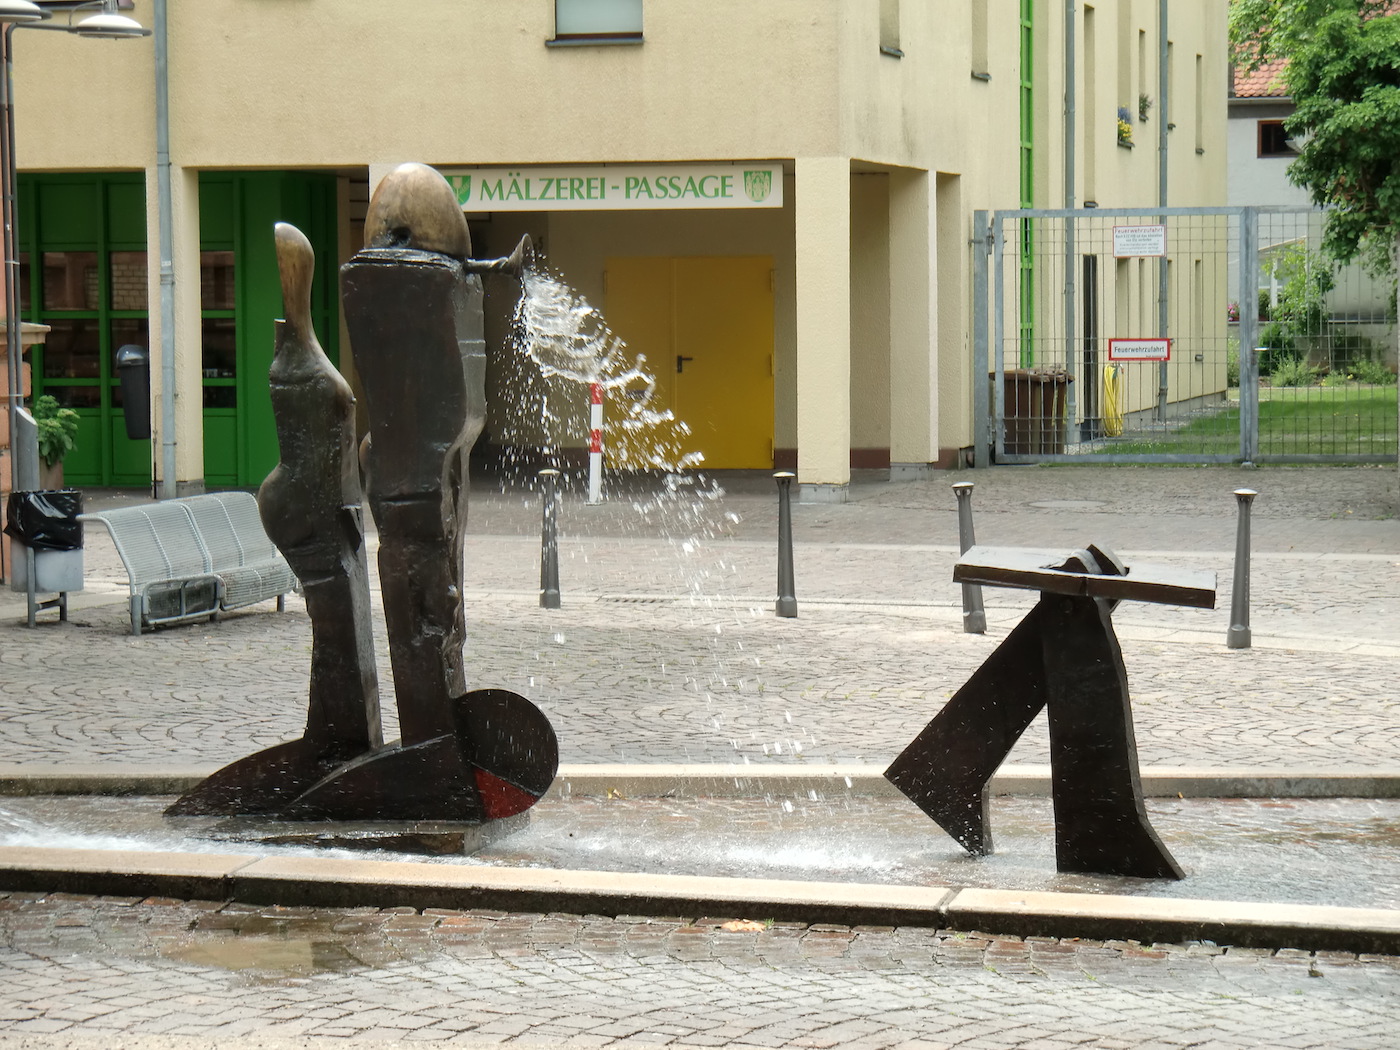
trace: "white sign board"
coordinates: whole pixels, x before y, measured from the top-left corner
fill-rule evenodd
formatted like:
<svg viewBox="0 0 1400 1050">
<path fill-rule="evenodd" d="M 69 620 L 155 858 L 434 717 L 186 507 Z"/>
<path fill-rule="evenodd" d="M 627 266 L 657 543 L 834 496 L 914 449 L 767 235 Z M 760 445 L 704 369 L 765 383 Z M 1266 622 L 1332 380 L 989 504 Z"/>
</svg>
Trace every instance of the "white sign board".
<svg viewBox="0 0 1400 1050">
<path fill-rule="evenodd" d="M 442 170 L 465 212 L 778 208 L 783 206 L 783 172 L 781 164 L 719 164 L 625 165 L 451 169 Z"/>
<path fill-rule="evenodd" d="M 1147 256 L 1166 256 L 1166 228 L 1164 224 L 1153 225 L 1113 226 L 1113 253 L 1115 258 Z"/>
<path fill-rule="evenodd" d="M 1108 357 L 1110 361 L 1140 361 L 1161 362 L 1170 360 L 1171 338 L 1141 338 L 1137 339 L 1108 339 Z"/>
</svg>

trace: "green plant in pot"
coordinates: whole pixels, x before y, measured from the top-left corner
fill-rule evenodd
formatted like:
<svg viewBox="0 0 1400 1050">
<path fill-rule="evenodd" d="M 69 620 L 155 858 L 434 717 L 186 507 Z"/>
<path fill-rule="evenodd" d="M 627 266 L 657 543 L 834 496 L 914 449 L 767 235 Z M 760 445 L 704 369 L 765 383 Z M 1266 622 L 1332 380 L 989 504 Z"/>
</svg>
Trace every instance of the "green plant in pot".
<svg viewBox="0 0 1400 1050">
<path fill-rule="evenodd" d="M 62 463 L 64 458 L 74 447 L 79 424 L 79 416 L 73 409 L 61 407 L 53 395 L 42 395 L 35 400 L 31 413 L 36 421 L 38 449 L 46 479 L 43 483 L 45 488 L 59 488 L 62 483 Z"/>
</svg>

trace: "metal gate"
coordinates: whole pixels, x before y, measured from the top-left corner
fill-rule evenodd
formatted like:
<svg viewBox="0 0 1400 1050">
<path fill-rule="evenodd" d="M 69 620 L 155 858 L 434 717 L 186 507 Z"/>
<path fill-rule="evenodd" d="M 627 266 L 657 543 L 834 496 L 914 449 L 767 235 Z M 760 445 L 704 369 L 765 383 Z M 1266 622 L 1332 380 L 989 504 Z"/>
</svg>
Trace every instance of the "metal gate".
<svg viewBox="0 0 1400 1050">
<path fill-rule="evenodd" d="M 1354 266 L 1339 268 L 1320 252 L 1322 216 L 1310 208 L 1163 208 L 1119 210 L 1097 209 L 976 212 L 974 374 L 990 376 L 989 390 L 974 403 L 978 464 L 1045 462 L 1393 462 L 1397 456 L 1396 339 L 1393 289 Z"/>
</svg>

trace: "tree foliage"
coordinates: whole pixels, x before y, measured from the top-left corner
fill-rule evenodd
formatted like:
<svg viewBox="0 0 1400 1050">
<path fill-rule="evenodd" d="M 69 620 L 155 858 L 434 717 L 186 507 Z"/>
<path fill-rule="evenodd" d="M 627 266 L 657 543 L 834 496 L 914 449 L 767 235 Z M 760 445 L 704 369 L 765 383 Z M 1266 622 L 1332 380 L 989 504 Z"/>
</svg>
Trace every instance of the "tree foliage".
<svg viewBox="0 0 1400 1050">
<path fill-rule="evenodd" d="M 1341 262 L 1358 257 L 1372 263 L 1389 259 L 1391 246 L 1400 230 L 1400 12 L 1395 0 L 1233 0 L 1230 11 L 1231 54 L 1238 68 L 1248 71 L 1280 58 L 1288 63 L 1280 76 L 1296 108 L 1284 126 L 1291 137 L 1307 139 L 1297 160 L 1289 167 L 1289 179 L 1310 191 L 1313 201 L 1327 210 L 1323 248 Z"/>
</svg>

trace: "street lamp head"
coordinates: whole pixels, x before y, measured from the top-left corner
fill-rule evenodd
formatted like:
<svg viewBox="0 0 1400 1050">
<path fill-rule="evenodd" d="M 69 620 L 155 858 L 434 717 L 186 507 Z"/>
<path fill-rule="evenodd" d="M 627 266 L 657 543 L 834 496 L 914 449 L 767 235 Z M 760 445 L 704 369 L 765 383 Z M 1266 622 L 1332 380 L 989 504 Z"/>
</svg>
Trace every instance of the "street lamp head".
<svg viewBox="0 0 1400 1050">
<path fill-rule="evenodd" d="M 78 22 L 71 30 L 81 37 L 111 39 L 119 39 L 152 35 L 150 31 L 131 18 L 118 14 L 104 11 L 90 16 Z"/>
<path fill-rule="evenodd" d="M 0 23 L 7 23 L 20 24 L 40 21 L 50 17 L 49 13 L 28 0 L 0 0 Z"/>
</svg>

